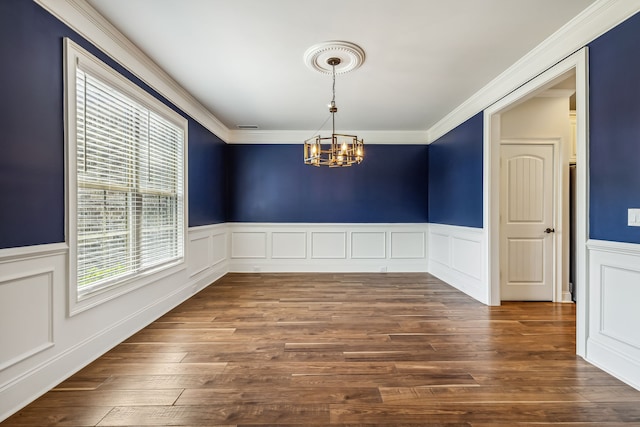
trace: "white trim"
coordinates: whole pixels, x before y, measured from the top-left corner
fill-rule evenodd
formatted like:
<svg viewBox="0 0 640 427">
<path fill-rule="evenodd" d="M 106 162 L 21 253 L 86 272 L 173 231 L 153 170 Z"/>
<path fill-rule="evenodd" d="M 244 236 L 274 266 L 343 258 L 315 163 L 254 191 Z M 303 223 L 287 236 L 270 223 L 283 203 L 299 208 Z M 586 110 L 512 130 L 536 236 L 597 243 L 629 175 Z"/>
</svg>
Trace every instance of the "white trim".
<svg viewBox="0 0 640 427">
<path fill-rule="evenodd" d="M 606 343 L 601 342 L 597 339 L 589 338 L 587 345 L 587 351 L 589 355 L 588 361 L 599 368 L 640 391 L 640 363 L 624 354 Z"/>
<path fill-rule="evenodd" d="M 587 248 L 591 251 L 595 250 L 603 252 L 609 252 L 617 254 L 633 255 L 634 256 L 640 257 L 640 244 L 621 242 L 607 241 L 591 239 L 586 242 Z"/>
<path fill-rule="evenodd" d="M 237 144 L 301 144 L 306 140 L 318 134 L 318 132 L 313 130 L 283 131 L 271 130 L 230 130 L 228 143 Z M 366 144 L 409 144 L 424 145 L 428 143 L 426 131 L 369 131 L 341 130 L 341 132 L 349 134 L 357 135 L 359 139 L 363 139 Z"/>
<path fill-rule="evenodd" d="M 569 55 L 579 50 L 599 36 L 635 14 L 640 10 L 640 0 L 598 0 L 537 46 L 434 125 L 427 130 L 429 143 L 433 142 L 473 116 L 522 86 Z"/>
<path fill-rule="evenodd" d="M 69 38 L 65 38 L 63 46 L 64 81 L 65 137 L 65 178 L 66 222 L 65 233 L 69 248 L 68 266 L 69 272 L 68 315 L 73 316 L 86 310 L 169 276 L 187 268 L 188 247 L 186 243 L 188 224 L 188 120 L 180 115 L 87 51 Z M 77 226 L 76 222 L 77 210 L 76 190 L 77 186 L 76 153 L 76 86 L 76 69 L 88 71 L 93 75 L 175 125 L 183 131 L 182 162 L 182 204 L 183 227 L 182 232 L 182 257 L 170 263 L 164 264 L 152 270 L 136 274 L 131 279 L 82 294 L 77 286 Z"/>
<path fill-rule="evenodd" d="M 499 185 L 500 181 L 499 172 L 500 113 L 511 106 L 535 94 L 535 92 L 549 85 L 567 73 L 574 69 L 576 74 L 577 162 L 580 166 L 577 170 L 577 216 L 576 220 L 577 248 L 576 258 L 577 262 L 577 314 L 576 318 L 577 328 L 577 354 L 584 357 L 586 353 L 586 342 L 588 334 L 588 283 L 586 245 L 588 230 L 588 206 L 587 181 L 588 177 L 587 128 L 588 119 L 587 48 L 584 48 L 556 65 L 485 110 L 484 115 L 484 148 L 483 159 L 484 179 L 483 190 L 484 198 L 483 207 L 484 227 L 487 232 L 486 249 L 488 256 L 486 279 L 489 305 L 500 305 L 499 224 Z"/>
<path fill-rule="evenodd" d="M 51 244 L 45 244 L 12 248 L 0 249 L 0 263 L 11 262 L 17 259 L 26 259 L 44 257 L 68 252 L 68 245 L 65 243 L 53 243 Z"/>
<path fill-rule="evenodd" d="M 191 117 L 226 142 L 229 138 L 229 130 L 226 126 L 174 80 L 135 45 L 85 1 L 77 0 L 33 0 L 38 4 L 104 52 Z"/>
</svg>

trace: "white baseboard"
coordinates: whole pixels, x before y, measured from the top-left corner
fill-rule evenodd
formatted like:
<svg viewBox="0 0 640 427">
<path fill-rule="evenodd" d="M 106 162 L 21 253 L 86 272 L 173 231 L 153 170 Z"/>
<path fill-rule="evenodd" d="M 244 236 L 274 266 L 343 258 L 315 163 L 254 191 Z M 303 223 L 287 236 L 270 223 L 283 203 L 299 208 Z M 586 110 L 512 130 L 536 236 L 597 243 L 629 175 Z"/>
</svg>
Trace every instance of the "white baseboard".
<svg viewBox="0 0 640 427">
<path fill-rule="evenodd" d="M 609 345 L 590 338 L 587 341 L 587 361 L 606 372 L 638 390 L 640 390 L 640 361 L 632 359 L 629 355 L 622 352 L 614 346 Z"/>
</svg>

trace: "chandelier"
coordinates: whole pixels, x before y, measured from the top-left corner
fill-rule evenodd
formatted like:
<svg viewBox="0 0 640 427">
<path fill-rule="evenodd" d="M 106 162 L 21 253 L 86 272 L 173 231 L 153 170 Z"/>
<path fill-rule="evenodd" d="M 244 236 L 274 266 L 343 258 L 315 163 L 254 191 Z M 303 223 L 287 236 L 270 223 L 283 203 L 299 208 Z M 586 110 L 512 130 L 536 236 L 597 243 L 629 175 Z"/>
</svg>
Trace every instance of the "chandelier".
<svg viewBox="0 0 640 427">
<path fill-rule="evenodd" d="M 332 135 L 323 137 L 318 135 L 304 141 L 304 163 L 315 166 L 345 167 L 361 163 L 364 157 L 364 144 L 363 140 L 354 135 L 340 134 L 335 132 L 335 115 L 338 110 L 335 101 L 335 92 L 336 66 L 342 62 L 339 57 L 330 57 L 325 61 L 331 68 L 331 72 L 333 80 L 332 91 L 332 99 L 329 107 L 332 123 Z"/>
</svg>

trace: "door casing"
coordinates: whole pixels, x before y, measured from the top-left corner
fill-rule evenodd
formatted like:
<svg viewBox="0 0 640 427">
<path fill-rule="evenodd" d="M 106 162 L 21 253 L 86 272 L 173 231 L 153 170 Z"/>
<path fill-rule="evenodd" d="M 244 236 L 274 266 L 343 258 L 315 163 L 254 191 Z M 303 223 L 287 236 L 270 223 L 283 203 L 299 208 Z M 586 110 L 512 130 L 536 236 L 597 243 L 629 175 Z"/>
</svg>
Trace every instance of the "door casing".
<svg viewBox="0 0 640 427">
<path fill-rule="evenodd" d="M 576 255 L 576 287 L 577 293 L 576 324 L 577 354 L 585 358 L 588 332 L 588 282 L 586 251 L 586 245 L 588 233 L 588 204 L 587 183 L 588 171 L 587 134 L 588 112 L 587 106 L 588 92 L 588 48 L 584 47 L 488 107 L 484 111 L 484 141 L 483 145 L 484 195 L 483 225 L 487 235 L 485 242 L 488 259 L 485 278 L 488 288 L 487 302 L 491 305 L 500 305 L 500 282 L 499 199 L 500 173 L 499 169 L 500 155 L 500 113 L 558 81 L 575 69 L 577 130 L 576 141 L 577 167 L 576 200 L 576 238 L 577 242 Z"/>
</svg>

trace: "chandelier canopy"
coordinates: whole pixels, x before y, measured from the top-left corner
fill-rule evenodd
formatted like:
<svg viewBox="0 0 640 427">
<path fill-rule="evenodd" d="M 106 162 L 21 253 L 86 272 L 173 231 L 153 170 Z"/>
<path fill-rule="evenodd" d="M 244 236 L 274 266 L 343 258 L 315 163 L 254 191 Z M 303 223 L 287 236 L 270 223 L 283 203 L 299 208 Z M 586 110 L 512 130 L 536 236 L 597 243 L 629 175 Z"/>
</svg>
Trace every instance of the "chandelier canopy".
<svg viewBox="0 0 640 427">
<path fill-rule="evenodd" d="M 335 92 L 336 66 L 340 65 L 342 61 L 340 57 L 336 56 L 332 56 L 326 60 L 326 64 L 330 66 L 333 81 L 332 90 L 332 99 L 329 106 L 332 122 L 332 132 L 330 136 L 323 137 L 318 135 L 304 141 L 304 163 L 315 166 L 345 167 L 361 163 L 364 158 L 364 142 L 355 135 L 351 135 L 336 133 L 335 128 L 335 115 L 338 110 L 335 101 Z"/>
</svg>

